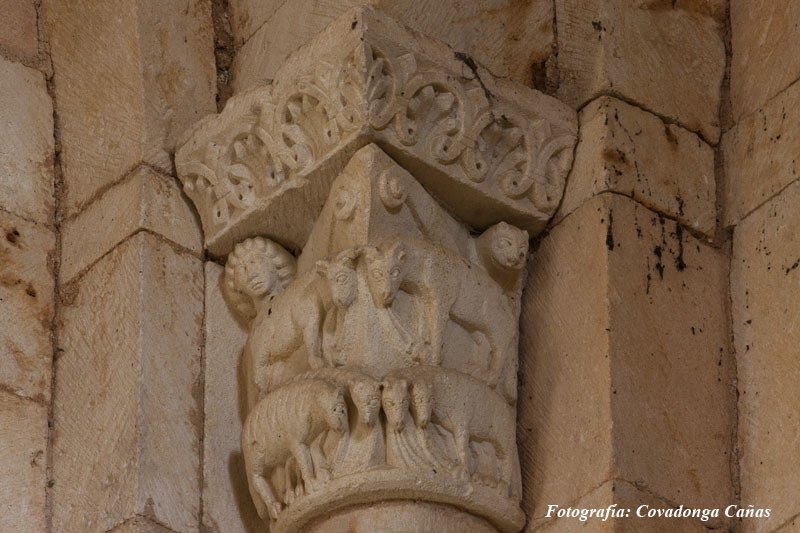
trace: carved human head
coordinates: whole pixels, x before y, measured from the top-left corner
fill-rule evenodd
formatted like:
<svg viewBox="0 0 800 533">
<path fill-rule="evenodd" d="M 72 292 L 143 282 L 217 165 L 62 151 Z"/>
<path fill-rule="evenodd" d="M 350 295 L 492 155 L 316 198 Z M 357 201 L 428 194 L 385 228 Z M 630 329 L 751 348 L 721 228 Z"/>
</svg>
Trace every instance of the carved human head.
<svg viewBox="0 0 800 533">
<path fill-rule="evenodd" d="M 381 401 L 384 412 L 386 416 L 388 428 L 397 433 L 401 432 L 405 426 L 405 417 L 409 409 L 408 383 L 405 379 L 387 378 L 382 382 L 382 396 Z"/>
<path fill-rule="evenodd" d="M 322 406 L 324 411 L 327 424 L 333 430 L 341 433 L 348 431 L 348 416 L 347 409 L 344 397 L 344 389 L 340 387 L 331 387 L 326 393 L 322 399 Z"/>
<path fill-rule="evenodd" d="M 528 247 L 528 236 L 527 232 L 504 222 L 501 222 L 492 226 L 483 233 L 479 239 L 479 250 L 485 261 L 489 262 L 494 267 L 502 271 L 520 271 L 524 265 Z"/>
<path fill-rule="evenodd" d="M 340 307 L 347 307 L 352 304 L 357 294 L 358 281 L 356 269 L 356 259 L 359 253 L 359 249 L 354 248 L 340 252 L 334 259 L 317 261 L 316 266 L 317 273 L 325 277 L 329 281 L 334 304 Z"/>
<path fill-rule="evenodd" d="M 251 319 L 256 313 L 256 304 L 267 296 L 278 294 L 294 279 L 296 271 L 296 261 L 290 253 L 275 242 L 262 237 L 253 237 L 245 240 L 236 245 L 228 257 L 225 270 L 225 280 L 223 288 L 230 303 L 239 314 Z"/>
<path fill-rule="evenodd" d="M 387 307 L 391 306 L 403 280 L 403 272 L 407 254 L 405 245 L 400 240 L 393 240 L 382 244 L 378 247 L 369 247 L 364 250 L 367 261 L 367 283 L 376 307 Z"/>
<path fill-rule="evenodd" d="M 374 426 L 377 420 L 381 406 L 381 390 L 380 383 L 374 380 L 366 378 L 357 380 L 351 387 L 350 392 L 353 402 L 358 410 L 361 422 L 369 426 Z"/>
<path fill-rule="evenodd" d="M 432 386 L 428 380 L 420 377 L 414 380 L 411 386 L 411 412 L 417 426 L 422 429 L 425 429 L 430 421 L 432 410 L 433 395 Z"/>
</svg>

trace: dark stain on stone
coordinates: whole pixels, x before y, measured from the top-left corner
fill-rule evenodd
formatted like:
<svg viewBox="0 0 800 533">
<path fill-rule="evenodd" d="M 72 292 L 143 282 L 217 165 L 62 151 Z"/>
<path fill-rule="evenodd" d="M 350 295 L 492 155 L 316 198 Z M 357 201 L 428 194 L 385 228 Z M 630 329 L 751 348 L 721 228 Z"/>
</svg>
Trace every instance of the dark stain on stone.
<svg viewBox="0 0 800 533">
<path fill-rule="evenodd" d="M 665 135 L 668 141 L 672 144 L 677 146 L 679 143 L 678 139 L 672 131 L 668 125 L 665 125 Z"/>
<path fill-rule="evenodd" d="M 37 298 L 37 293 L 34 287 L 29 283 L 25 291 L 27 295 L 33 298 Z"/>
<path fill-rule="evenodd" d="M 609 251 L 613 251 L 615 245 L 613 235 L 613 230 L 612 226 L 613 222 L 613 210 L 609 209 L 607 230 L 606 239 L 606 244 Z"/>
<path fill-rule="evenodd" d="M 6 233 L 6 240 L 12 244 L 17 245 L 20 234 L 19 232 L 16 228 Z"/>
<path fill-rule="evenodd" d="M 799 267 L 800 265 L 800 259 L 799 259 L 793 263 L 793 265 L 787 268 L 786 269 L 786 275 L 787 275 L 792 271 Z"/>
<path fill-rule="evenodd" d="M 676 236 L 678 243 L 678 254 L 675 260 L 676 267 L 678 271 L 683 271 L 687 266 L 683 258 L 683 250 L 682 229 L 681 225 L 676 221 Z"/>
</svg>

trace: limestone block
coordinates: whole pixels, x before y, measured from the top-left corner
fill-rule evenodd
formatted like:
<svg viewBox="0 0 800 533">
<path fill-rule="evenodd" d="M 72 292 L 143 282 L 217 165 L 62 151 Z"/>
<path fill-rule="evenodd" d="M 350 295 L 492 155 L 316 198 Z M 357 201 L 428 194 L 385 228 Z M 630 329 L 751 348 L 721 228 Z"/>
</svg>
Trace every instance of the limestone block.
<svg viewBox="0 0 800 533">
<path fill-rule="evenodd" d="M 486 0 L 479 2 L 459 2 L 452 0 L 437 2 L 421 2 L 413 0 L 312 0 L 303 2 L 285 1 L 275 10 L 273 2 L 242 6 L 241 11 L 234 11 L 234 29 L 238 44 L 244 44 L 236 58 L 233 71 L 234 90 L 239 92 L 277 77 L 278 70 L 290 54 L 311 40 L 335 19 L 352 8 L 366 3 L 381 10 L 414 30 L 442 41 L 455 50 L 466 54 L 496 76 L 534 87 L 535 76 L 546 77 L 546 62 L 552 53 L 553 37 L 553 4 L 546 0 L 534 0 L 522 3 L 509 0 Z M 246 24 L 240 26 L 241 19 L 249 15 Z"/>
<path fill-rule="evenodd" d="M 240 368 L 239 361 L 247 336 L 247 331 L 234 317 L 224 299 L 221 290 L 223 267 L 208 261 L 205 265 L 206 285 L 205 310 L 205 405 L 203 477 L 203 500 L 204 504 L 203 525 L 209 533 L 256 531 L 261 523 L 250 499 L 241 449 L 241 438 L 242 422 L 245 415 L 244 395 L 240 393 Z"/>
<path fill-rule="evenodd" d="M 541 519 L 548 503 L 566 506 L 613 475 L 632 482 L 669 501 L 695 507 L 725 506 L 732 492 L 729 470 L 733 402 L 731 364 L 727 351 L 725 308 L 726 265 L 724 254 L 689 236 L 679 225 L 617 194 L 600 194 L 575 211 L 544 238 L 530 263 L 521 321 L 521 391 L 532 391 L 520 394 L 519 437 L 526 493 L 523 504 L 530 519 Z M 696 405 L 708 406 L 699 412 Z"/>
<path fill-rule="evenodd" d="M 199 225 L 188 202 L 181 193 L 181 189 L 172 177 L 162 175 L 146 166 L 140 166 L 123 181 L 107 190 L 75 217 L 66 221 L 62 226 L 62 258 L 60 274 L 62 283 L 69 282 L 80 272 L 116 246 L 121 241 L 140 230 L 145 229 L 163 236 L 177 244 L 199 254 L 202 250 L 202 237 Z"/>
<path fill-rule="evenodd" d="M 772 509 L 771 517 L 763 519 L 744 520 L 744 531 L 772 531 L 800 511 L 800 447 L 792 445 L 800 432 L 800 420 L 797 415 L 800 402 L 800 390 L 797 386 L 800 366 L 796 348 L 800 340 L 796 324 L 800 317 L 797 295 L 800 290 L 800 213 L 797 208 L 800 203 L 800 182 L 794 182 L 780 194 L 743 219 L 735 228 L 731 269 L 732 320 L 739 378 L 739 445 L 741 450 L 740 477 L 742 502 Z"/>
<path fill-rule="evenodd" d="M 720 32 L 722 26 L 719 21 L 705 14 L 704 2 L 669 3 L 665 2 L 629 2 L 625 0 L 604 0 L 587 4 L 584 0 L 556 0 L 556 11 L 558 42 L 559 98 L 577 108 L 601 94 L 618 95 L 699 134 L 709 142 L 716 143 L 719 136 L 718 106 L 725 63 L 725 52 Z"/>
<path fill-rule="evenodd" d="M 209 2 L 202 0 L 194 0 L 185 4 L 152 0 L 136 0 L 93 2 L 86 0 L 58 0 L 44 3 L 45 18 L 50 36 L 53 64 L 55 72 L 54 83 L 60 121 L 64 178 L 64 206 L 68 215 L 75 214 L 100 190 L 123 177 L 142 161 L 171 174 L 171 153 L 175 147 L 177 137 L 189 126 L 205 114 L 215 110 L 216 75 L 213 51 L 213 35 Z"/>
<path fill-rule="evenodd" d="M 722 145 L 725 174 L 725 198 L 724 221 L 727 226 L 736 224 L 749 213 L 794 181 L 800 176 L 800 82 L 797 82 L 771 100 L 757 112 L 746 117 L 724 135 Z"/>
<path fill-rule="evenodd" d="M 135 518 L 127 520 L 113 529 L 110 533 L 172 533 L 172 530 L 168 529 L 145 518 L 140 516 L 133 517 Z"/>
<path fill-rule="evenodd" d="M 455 214 L 474 228 L 483 229 L 502 220 L 534 233 L 540 231 L 557 207 L 571 160 L 577 127 L 574 112 L 559 102 L 543 94 L 493 77 L 443 44 L 412 33 L 384 15 L 368 7 L 347 12 L 310 43 L 288 59 L 271 87 L 254 89 L 231 99 L 222 113 L 199 122 L 176 154 L 176 166 L 186 192 L 199 208 L 208 249 L 215 255 L 227 254 L 236 242 L 246 237 L 265 234 L 296 250 L 304 243 L 329 192 L 331 181 L 359 148 L 374 142 L 413 174 Z"/>
<path fill-rule="evenodd" d="M 42 402 L 49 402 L 51 383 L 51 366 L 53 350 L 51 334 L 54 304 L 54 276 L 52 265 L 56 239 L 51 231 L 40 226 L 4 212 L 0 210 L 0 322 L 3 326 L 0 330 L 0 388 Z"/>
<path fill-rule="evenodd" d="M 608 481 L 570 505 L 571 509 L 608 509 L 611 505 L 614 513 L 627 509 L 631 510 L 630 517 L 613 516 L 605 520 L 601 518 L 587 518 L 584 522 L 578 518 L 564 517 L 545 522 L 540 527 L 529 529 L 533 531 L 551 533 L 581 531 L 627 533 L 646 531 L 650 533 L 672 533 L 676 531 L 691 533 L 706 533 L 709 527 L 715 525 L 715 519 L 709 516 L 708 520 L 704 521 L 699 517 L 694 518 L 654 517 L 641 518 L 636 515 L 638 509 L 645 516 L 650 509 L 674 509 L 674 505 L 637 488 L 631 484 L 618 479 Z M 554 517 L 559 509 L 553 509 Z"/>
<path fill-rule="evenodd" d="M 654 115 L 611 97 L 602 97 L 587 105 L 580 113 L 580 136 L 574 163 L 568 179 L 564 198 L 556 219 L 561 220 L 591 197 L 605 191 L 614 191 L 631 197 L 657 212 L 664 213 L 696 231 L 710 236 L 714 233 L 716 222 L 714 159 L 713 150 L 696 135 L 674 124 L 666 124 Z"/>
<path fill-rule="evenodd" d="M 730 5 L 731 33 L 731 103 L 733 115 L 736 121 L 764 106 L 771 99 L 800 77 L 800 57 L 797 53 L 797 48 L 800 43 L 800 4 L 791 0 L 731 0 Z"/>
<path fill-rule="evenodd" d="M 199 443 L 201 422 L 200 351 L 202 336 L 203 294 L 203 272 L 200 260 L 174 251 L 164 240 L 147 233 L 139 233 L 102 258 L 82 278 L 63 289 L 61 312 L 62 328 L 59 335 L 60 356 L 55 363 L 58 377 L 54 395 L 53 476 L 55 483 L 52 494 L 53 529 L 59 531 L 107 530 L 139 514 L 180 533 L 199 530 L 200 473 Z"/>
<path fill-rule="evenodd" d="M 231 26 L 237 46 L 242 46 L 287 0 L 229 0 L 231 22 Z"/>
<path fill-rule="evenodd" d="M 0 149 L 0 208 L 41 223 L 50 223 L 53 215 L 53 161 L 54 147 L 52 102 L 47 90 L 43 73 L 6 60 L 0 57 L 0 94 L 4 95 L 0 103 Z"/>
<path fill-rule="evenodd" d="M 0 51 L 7 52 L 7 56 L 15 59 L 28 60 L 34 59 L 38 52 L 37 17 L 34 0 L 0 0 L 0 11 L 3 15 L 0 19 Z"/>
<path fill-rule="evenodd" d="M 0 465 L 0 528 L 4 531 L 46 531 L 45 491 L 46 491 L 47 406 L 29 400 L 23 399 L 4 391 L 0 391 Z"/>
</svg>

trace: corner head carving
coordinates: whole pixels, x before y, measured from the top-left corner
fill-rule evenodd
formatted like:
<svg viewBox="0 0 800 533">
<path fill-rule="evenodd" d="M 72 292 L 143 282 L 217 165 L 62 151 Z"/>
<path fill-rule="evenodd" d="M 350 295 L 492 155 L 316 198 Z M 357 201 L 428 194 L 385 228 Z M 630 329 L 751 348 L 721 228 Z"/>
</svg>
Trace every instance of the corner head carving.
<svg viewBox="0 0 800 533">
<path fill-rule="evenodd" d="M 529 246 L 528 242 L 529 238 L 527 231 L 515 227 L 505 222 L 501 222 L 492 226 L 479 236 L 476 241 L 476 250 L 483 266 L 496 281 L 504 286 L 517 280 L 525 264 Z"/>
<path fill-rule="evenodd" d="M 294 257 L 285 249 L 271 240 L 261 237 L 254 237 L 243 241 L 235 246 L 228 258 L 225 269 L 224 291 L 229 303 L 238 315 L 249 320 L 257 315 L 257 307 L 267 296 L 279 294 L 294 279 L 296 272 L 296 262 Z"/>
</svg>

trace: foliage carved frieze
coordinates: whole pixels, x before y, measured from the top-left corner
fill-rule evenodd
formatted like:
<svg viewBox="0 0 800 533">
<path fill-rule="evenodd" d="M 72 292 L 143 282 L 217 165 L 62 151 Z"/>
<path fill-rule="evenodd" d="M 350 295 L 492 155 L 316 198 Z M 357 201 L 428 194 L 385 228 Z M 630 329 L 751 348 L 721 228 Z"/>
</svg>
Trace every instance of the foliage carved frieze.
<svg viewBox="0 0 800 533">
<path fill-rule="evenodd" d="M 200 214 L 210 252 L 224 256 L 243 237 L 267 233 L 293 249 L 302 247 L 324 202 L 332 179 L 359 148 L 374 142 L 403 165 L 416 171 L 417 178 L 463 221 L 476 228 L 485 228 L 504 219 L 534 234 L 541 230 L 560 201 L 575 142 L 577 127 L 574 113 L 556 100 L 532 90 L 494 78 L 470 59 L 436 42 L 411 33 L 379 13 L 366 7 L 348 19 L 341 20 L 291 57 L 271 85 L 233 97 L 221 114 L 203 120 L 192 130 L 185 145 L 175 154 L 178 174 Z"/>
</svg>

